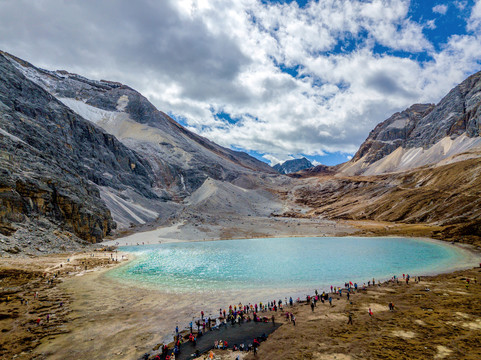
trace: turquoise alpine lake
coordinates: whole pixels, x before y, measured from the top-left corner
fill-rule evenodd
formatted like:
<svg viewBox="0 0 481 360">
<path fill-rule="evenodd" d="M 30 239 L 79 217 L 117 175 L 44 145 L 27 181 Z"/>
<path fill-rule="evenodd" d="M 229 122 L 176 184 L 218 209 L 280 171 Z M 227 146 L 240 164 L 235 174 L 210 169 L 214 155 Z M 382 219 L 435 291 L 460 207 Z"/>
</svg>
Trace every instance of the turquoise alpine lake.
<svg viewBox="0 0 481 360">
<path fill-rule="evenodd" d="M 462 266 L 466 256 L 465 252 L 450 244 L 426 240 L 405 238 L 309 237 L 311 238 L 270 238 L 216 241 L 172 243 L 140 246 L 124 246 L 118 250 L 134 254 L 133 260 L 107 273 L 110 277 L 167 292 L 179 292 L 252 289 L 288 289 L 292 290 L 315 289 L 327 289 L 330 285 L 339 286 L 349 281 L 356 282 L 361 285 L 372 279 L 388 279 L 395 275 L 410 274 L 411 276 L 437 273 Z"/>
</svg>

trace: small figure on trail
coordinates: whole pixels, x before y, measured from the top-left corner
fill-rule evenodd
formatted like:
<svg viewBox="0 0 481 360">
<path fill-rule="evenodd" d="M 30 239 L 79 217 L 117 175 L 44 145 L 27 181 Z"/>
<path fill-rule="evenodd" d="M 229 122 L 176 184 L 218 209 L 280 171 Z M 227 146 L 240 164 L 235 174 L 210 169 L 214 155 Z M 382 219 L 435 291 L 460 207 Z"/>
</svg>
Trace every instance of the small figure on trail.
<svg viewBox="0 0 481 360">
<path fill-rule="evenodd" d="M 372 319 L 373 314 L 371 308 L 369 308 L 368 311 L 369 315 L 372 321 Z"/>
<path fill-rule="evenodd" d="M 348 317 L 349 319 L 348 318 L 348 323 L 346 324 L 351 324 L 352 325 L 353 324 L 352 313 L 349 313 Z"/>
</svg>

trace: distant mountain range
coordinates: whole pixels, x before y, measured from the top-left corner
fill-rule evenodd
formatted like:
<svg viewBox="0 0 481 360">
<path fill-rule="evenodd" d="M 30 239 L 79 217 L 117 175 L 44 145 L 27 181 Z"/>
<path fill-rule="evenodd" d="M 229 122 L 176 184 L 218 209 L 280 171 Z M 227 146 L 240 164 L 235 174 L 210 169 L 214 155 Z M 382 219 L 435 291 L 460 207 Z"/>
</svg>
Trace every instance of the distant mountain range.
<svg viewBox="0 0 481 360">
<path fill-rule="evenodd" d="M 277 171 L 282 174 L 288 174 L 298 172 L 298 171 L 306 169 L 311 168 L 314 166 L 309 160 L 304 157 L 300 159 L 298 159 L 288 160 L 281 164 L 277 164 L 272 167 Z"/>
</svg>

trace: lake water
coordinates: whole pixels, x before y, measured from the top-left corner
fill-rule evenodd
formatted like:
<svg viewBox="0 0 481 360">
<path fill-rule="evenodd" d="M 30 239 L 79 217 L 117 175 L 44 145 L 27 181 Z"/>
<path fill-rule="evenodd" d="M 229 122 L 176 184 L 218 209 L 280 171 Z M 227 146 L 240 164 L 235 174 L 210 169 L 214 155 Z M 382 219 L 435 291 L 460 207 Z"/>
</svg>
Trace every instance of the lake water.
<svg viewBox="0 0 481 360">
<path fill-rule="evenodd" d="M 348 281 L 363 283 L 373 278 L 380 279 L 387 279 L 394 275 L 402 276 L 403 273 L 413 275 L 425 275 L 460 267 L 465 259 L 464 252 L 449 244 L 415 239 L 399 238 L 367 238 L 345 237 L 337 238 L 321 237 L 319 238 L 275 238 L 177 243 L 124 247 L 119 248 L 120 251 L 133 253 L 136 259 L 109 272 L 108 275 L 119 280 L 168 292 L 214 291 L 218 290 L 269 289 L 299 291 L 306 289 L 327 289 L 330 285 L 339 286 Z"/>
</svg>

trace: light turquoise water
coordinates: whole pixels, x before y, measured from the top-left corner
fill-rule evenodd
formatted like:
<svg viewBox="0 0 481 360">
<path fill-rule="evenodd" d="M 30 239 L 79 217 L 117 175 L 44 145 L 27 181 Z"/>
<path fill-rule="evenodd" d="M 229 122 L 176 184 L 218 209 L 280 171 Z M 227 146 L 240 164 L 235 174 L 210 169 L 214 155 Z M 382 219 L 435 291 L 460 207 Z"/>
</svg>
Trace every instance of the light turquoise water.
<svg viewBox="0 0 481 360">
<path fill-rule="evenodd" d="M 386 279 L 394 275 L 400 276 L 404 273 L 414 276 L 437 272 L 455 267 L 463 262 L 463 254 L 451 245 L 422 240 L 399 238 L 357 238 L 353 237 L 331 238 L 276 238 L 163 244 L 142 246 L 123 247 L 118 250 L 132 253 L 136 256 L 134 260 L 109 272 L 109 276 L 125 281 L 147 286 L 169 292 L 186 292 L 193 291 L 258 289 L 326 289 L 331 285 L 338 286 L 347 281 L 362 283 L 374 278 L 379 279 Z"/>
</svg>

